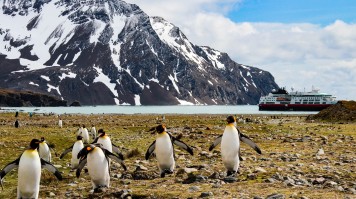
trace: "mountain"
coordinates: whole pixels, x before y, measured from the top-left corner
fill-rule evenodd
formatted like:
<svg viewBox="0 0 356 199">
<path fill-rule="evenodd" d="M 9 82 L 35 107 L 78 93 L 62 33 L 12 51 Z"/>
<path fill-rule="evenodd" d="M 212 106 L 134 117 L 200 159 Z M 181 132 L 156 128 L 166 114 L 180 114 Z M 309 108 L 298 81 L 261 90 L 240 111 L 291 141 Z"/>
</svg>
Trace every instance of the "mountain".
<svg viewBox="0 0 356 199">
<path fill-rule="evenodd" d="M 206 46 L 198 46 L 191 43 L 179 28 L 159 17 L 150 17 L 146 14 L 136 5 L 117 0 L 4 0 L 0 14 L 0 87 L 19 90 L 28 90 L 53 95 L 69 102 L 78 101 L 83 105 L 111 105 L 115 104 L 136 105 L 212 104 L 257 104 L 260 96 L 278 87 L 270 73 L 257 68 L 236 63 L 227 54 Z"/>
<path fill-rule="evenodd" d="M 47 94 L 36 93 L 29 91 L 16 91 L 5 89 L 0 89 L 0 106 L 5 107 L 12 107 L 33 106 L 39 107 L 48 106 L 67 106 L 67 102 L 59 99 L 55 97 L 46 95 Z"/>
</svg>

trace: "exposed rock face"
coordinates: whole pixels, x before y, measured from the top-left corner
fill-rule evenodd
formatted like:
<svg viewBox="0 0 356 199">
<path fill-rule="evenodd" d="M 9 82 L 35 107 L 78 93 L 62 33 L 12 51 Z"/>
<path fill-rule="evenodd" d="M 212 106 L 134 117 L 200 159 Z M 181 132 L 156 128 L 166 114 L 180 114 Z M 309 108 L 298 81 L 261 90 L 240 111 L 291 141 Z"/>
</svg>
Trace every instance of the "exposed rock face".
<svg viewBox="0 0 356 199">
<path fill-rule="evenodd" d="M 0 75 L 0 87 L 21 90 L 31 90 L 63 98 L 69 102 L 78 101 L 83 105 L 107 105 L 120 104 L 143 105 L 208 104 L 257 104 L 260 96 L 265 95 L 278 87 L 270 73 L 256 68 L 236 63 L 225 53 L 220 52 L 209 47 L 197 46 L 191 43 L 179 28 L 159 17 L 150 17 L 146 14 L 136 5 L 117 0 L 87 0 L 75 1 L 60 0 L 30 1 L 15 0 L 4 1 L 0 13 L 0 65 L 2 71 Z"/>
<path fill-rule="evenodd" d="M 339 102 L 321 111 L 317 114 L 308 116 L 307 120 L 318 120 L 332 122 L 355 122 L 356 120 L 356 102 L 354 101 L 337 101 Z"/>
<path fill-rule="evenodd" d="M 49 106 L 67 106 L 67 101 L 65 101 L 61 100 L 56 97 L 50 96 L 44 94 L 36 93 L 29 91 L 17 91 L 4 89 L 0 89 L 0 106 L 7 107 L 13 107 L 34 106 L 38 107 Z"/>
</svg>

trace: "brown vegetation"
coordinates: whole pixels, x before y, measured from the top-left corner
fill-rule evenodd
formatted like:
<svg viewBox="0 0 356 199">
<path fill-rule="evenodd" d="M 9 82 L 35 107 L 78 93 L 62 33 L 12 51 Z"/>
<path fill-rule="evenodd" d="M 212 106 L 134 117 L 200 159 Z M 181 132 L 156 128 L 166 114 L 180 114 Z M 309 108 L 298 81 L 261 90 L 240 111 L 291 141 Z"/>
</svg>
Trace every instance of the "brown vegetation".
<svg viewBox="0 0 356 199">
<path fill-rule="evenodd" d="M 226 172 L 221 160 L 220 147 L 216 147 L 212 152 L 208 151 L 209 146 L 217 136 L 221 135 L 224 129 L 227 115 L 165 115 L 165 121 L 161 120 L 161 115 L 115 115 L 111 114 L 91 115 L 60 115 L 63 122 L 63 128 L 57 127 L 58 116 L 37 114 L 31 117 L 21 112 L 18 118 L 21 124 L 20 128 L 13 128 L 14 113 L 1 113 L 0 118 L 0 168 L 17 158 L 28 145 L 31 139 L 44 136 L 49 143 L 55 144 L 56 153 L 60 153 L 75 142 L 75 133 L 78 127 L 83 124 L 87 126 L 95 125 L 97 129 L 103 128 L 128 159 L 124 161 L 128 169 L 127 173 L 114 161 L 112 161 L 110 188 L 101 193 L 92 194 L 92 188 L 88 174 L 83 172 L 79 178 L 75 178 L 75 172 L 70 171 L 70 153 L 62 161 L 57 157 L 53 157 L 53 164 L 63 172 L 64 181 L 60 181 L 43 169 L 41 181 L 40 198 L 118 198 L 128 194 L 135 198 L 197 198 L 201 197 L 216 198 L 326 198 L 355 198 L 356 178 L 356 123 L 335 124 L 314 122 L 305 122 L 305 116 L 249 116 L 251 122 L 245 123 L 238 123 L 240 130 L 258 144 L 263 154 L 259 155 L 245 144 L 241 144 L 241 153 L 244 160 L 240 166 L 240 173 L 234 178 L 226 178 Z M 176 168 L 173 174 L 160 178 L 157 168 L 157 162 L 153 156 L 148 161 L 144 160 L 144 155 L 148 147 L 155 138 L 150 129 L 163 121 L 174 136 L 181 135 L 181 140 L 194 147 L 194 157 L 190 155 L 176 146 Z M 4 179 L 4 190 L 0 191 L 0 198 L 14 198 L 16 194 L 17 178 L 17 170 L 9 173 Z"/>
</svg>

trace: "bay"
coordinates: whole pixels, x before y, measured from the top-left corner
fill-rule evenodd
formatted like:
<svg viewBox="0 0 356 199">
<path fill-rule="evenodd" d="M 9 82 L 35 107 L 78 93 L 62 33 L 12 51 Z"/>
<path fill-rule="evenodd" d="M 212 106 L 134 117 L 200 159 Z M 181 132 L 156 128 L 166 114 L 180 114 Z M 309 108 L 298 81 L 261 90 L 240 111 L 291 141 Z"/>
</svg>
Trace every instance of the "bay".
<svg viewBox="0 0 356 199">
<path fill-rule="evenodd" d="M 162 106 L 123 106 L 115 105 L 113 106 L 92 106 L 70 107 L 1 107 L 0 111 L 3 112 L 16 112 L 14 111 L 33 113 L 43 113 L 66 114 L 229 114 L 233 115 L 240 114 L 271 114 L 276 115 L 280 114 L 293 115 L 304 115 L 315 114 L 319 112 L 277 111 L 259 111 L 257 105 L 202 105 L 198 106 L 190 105 Z"/>
</svg>

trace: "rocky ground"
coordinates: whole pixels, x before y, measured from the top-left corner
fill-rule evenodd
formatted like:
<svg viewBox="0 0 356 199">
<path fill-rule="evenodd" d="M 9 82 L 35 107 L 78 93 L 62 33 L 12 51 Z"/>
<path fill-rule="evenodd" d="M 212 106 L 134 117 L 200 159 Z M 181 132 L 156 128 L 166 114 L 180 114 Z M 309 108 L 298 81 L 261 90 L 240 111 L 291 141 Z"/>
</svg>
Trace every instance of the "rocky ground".
<svg viewBox="0 0 356 199">
<path fill-rule="evenodd" d="M 75 172 L 70 171 L 70 153 L 62 161 L 57 157 L 53 157 L 53 164 L 63 172 L 64 181 L 57 181 L 55 177 L 43 169 L 40 192 L 40 198 L 123 198 L 127 197 L 138 198 L 264 198 L 272 199 L 287 198 L 356 198 L 356 123 L 323 123 L 306 121 L 306 116 L 282 116 L 262 115 L 242 116 L 238 123 L 239 129 L 247 135 L 259 145 L 262 150 L 262 155 L 258 154 L 245 144 L 241 145 L 242 160 L 239 174 L 235 177 L 226 177 L 225 169 L 221 161 L 220 147 L 216 147 L 212 152 L 207 151 L 212 141 L 224 131 L 226 115 L 152 115 L 61 115 L 64 125 L 63 129 L 57 126 L 58 115 L 35 115 L 31 117 L 27 114 L 21 112 L 18 118 L 22 127 L 17 129 L 13 127 L 15 113 L 0 113 L 0 164 L 1 168 L 18 157 L 29 143 L 32 138 L 39 138 L 43 136 L 51 143 L 55 145 L 55 150 L 59 154 L 74 143 L 76 128 L 83 124 L 89 127 L 94 123 L 97 129 L 104 128 L 111 137 L 114 143 L 120 147 L 126 157 L 125 163 L 129 170 L 124 172 L 120 165 L 113 162 L 111 170 L 111 183 L 109 189 L 101 189 L 99 193 L 93 193 L 88 173 L 82 173 L 79 178 L 75 178 Z M 144 161 L 144 155 L 148 146 L 155 140 L 155 135 L 151 134 L 151 128 L 163 122 L 175 136 L 182 136 L 181 140 L 192 146 L 195 154 L 191 156 L 176 146 L 176 168 L 173 174 L 160 179 L 157 169 L 157 163 L 154 157 Z M 4 178 L 4 188 L 0 193 L 0 198 L 14 198 L 16 194 L 17 172 L 13 171 Z"/>
</svg>

